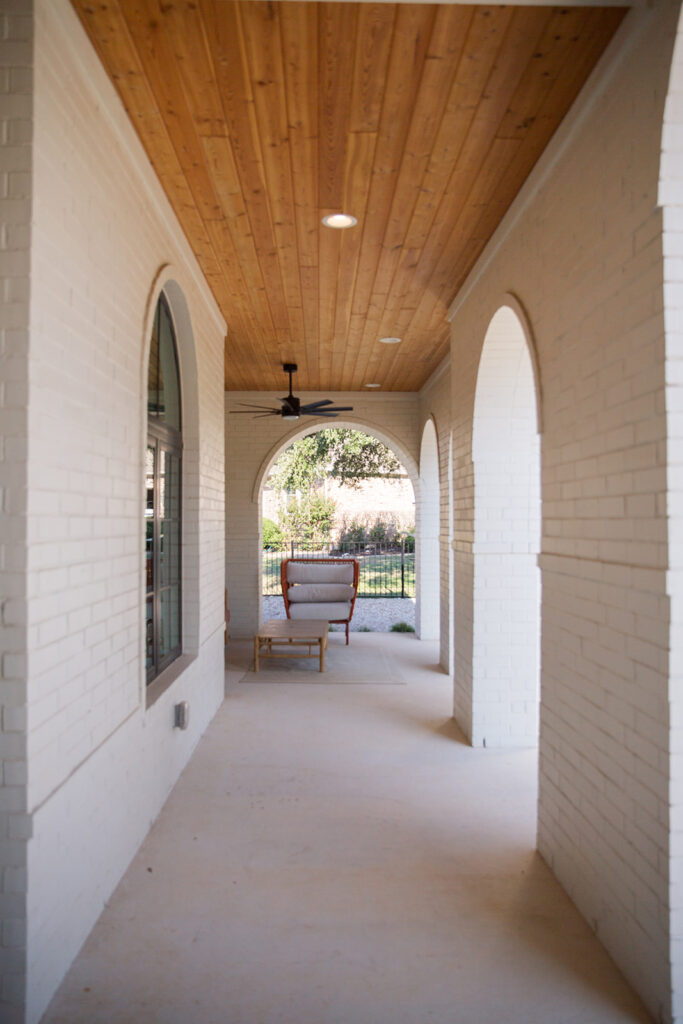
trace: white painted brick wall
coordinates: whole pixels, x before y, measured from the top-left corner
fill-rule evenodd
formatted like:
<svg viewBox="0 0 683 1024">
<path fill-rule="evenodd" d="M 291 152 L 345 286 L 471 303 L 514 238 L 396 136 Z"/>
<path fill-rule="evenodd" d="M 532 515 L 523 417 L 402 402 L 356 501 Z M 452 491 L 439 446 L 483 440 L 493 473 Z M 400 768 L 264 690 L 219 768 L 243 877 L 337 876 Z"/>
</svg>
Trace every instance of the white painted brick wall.
<svg viewBox="0 0 683 1024">
<path fill-rule="evenodd" d="M 669 826 L 670 842 L 669 883 L 673 1017 L 683 1020 L 683 698 L 683 499 L 683 277 L 683 72 L 683 26 L 679 23 L 665 112 L 660 173 L 659 199 L 663 206 L 664 306 L 666 333 L 666 390 L 668 485 L 667 501 L 669 570 L 667 576 L 667 589 L 670 599 L 669 679 L 670 773 L 668 808 L 660 801 L 657 808 L 662 817 L 653 824 L 654 835 Z M 658 766 L 657 733 L 651 727 L 648 737 L 642 740 L 642 756 L 654 770 Z M 653 219 L 652 234 L 656 236 L 660 225 Z M 654 617 L 657 611 L 654 607 L 649 613 Z M 647 508 L 642 505 L 642 514 L 647 514 Z M 652 724 L 648 715 L 646 725 Z"/>
<path fill-rule="evenodd" d="M 29 804 L 34 834 L 28 845 L 28 1021 L 36 1021 L 147 831 L 223 696 L 224 479 L 223 348 L 225 325 L 124 112 L 67 0 L 39 0 L 36 6 L 34 181 L 30 357 L 28 550 Z M 146 709 L 143 634 L 143 460 L 146 408 L 146 361 L 151 313 L 164 285 L 178 328 L 184 415 L 183 660 L 174 664 L 175 682 Z M 173 731 L 173 704 L 183 698 L 191 702 L 190 729 Z"/>
<path fill-rule="evenodd" d="M 225 392 L 226 467 L 226 576 L 230 609 L 230 635 L 234 637 L 252 636 L 260 621 L 261 561 L 260 541 L 261 529 L 258 482 L 280 452 L 297 438 L 329 424 L 325 421 L 305 423 L 292 429 L 290 424 L 278 418 L 254 419 L 248 416 L 230 414 L 231 409 L 238 409 L 241 402 L 278 405 L 280 392 Z M 356 428 L 377 436 L 394 450 L 404 465 L 413 483 L 417 486 L 418 420 L 418 400 L 414 394 L 378 394 L 335 392 L 335 401 L 354 406 L 353 418 L 335 420 L 335 426 Z M 314 401 L 327 395 L 306 392 L 301 394 L 302 401 Z"/>
<path fill-rule="evenodd" d="M 26 778 L 26 682 L 27 624 L 25 564 L 26 462 L 30 248 L 33 114 L 33 33 L 30 2 L 0 0 L 0 279 L 2 290 L 0 311 L 0 770 L 0 1018 L 8 1024 L 22 1021 L 26 982 L 26 837 L 31 824 L 27 815 Z"/>
<path fill-rule="evenodd" d="M 656 207 L 661 122 L 677 9 L 666 2 L 652 11 L 630 12 L 612 52 L 556 136 L 455 305 L 452 336 L 455 517 L 456 603 L 455 713 L 466 732 L 472 729 L 473 700 L 472 657 L 475 643 L 474 486 L 471 439 L 477 364 L 489 321 L 510 292 L 525 308 L 538 344 L 543 416 L 542 453 L 543 530 L 541 563 L 543 616 L 540 757 L 539 848 L 553 870 L 655 1015 L 671 1020 L 668 924 L 668 637 L 664 325 L 662 312 L 661 219 Z"/>
</svg>

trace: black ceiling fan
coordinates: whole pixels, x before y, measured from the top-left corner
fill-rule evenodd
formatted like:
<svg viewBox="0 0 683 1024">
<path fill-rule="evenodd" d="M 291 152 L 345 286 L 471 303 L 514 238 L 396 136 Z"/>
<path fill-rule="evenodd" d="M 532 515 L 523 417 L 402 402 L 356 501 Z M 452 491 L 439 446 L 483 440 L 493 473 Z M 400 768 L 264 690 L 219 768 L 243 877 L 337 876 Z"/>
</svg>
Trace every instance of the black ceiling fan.
<svg viewBox="0 0 683 1024">
<path fill-rule="evenodd" d="M 298 369 L 297 364 L 285 362 L 282 366 L 284 372 L 289 374 L 289 394 L 280 399 L 281 408 L 275 408 L 247 403 L 237 403 L 245 407 L 243 410 L 232 410 L 232 414 L 251 415 L 256 418 L 268 416 L 278 416 L 286 420 L 295 420 L 305 415 L 334 418 L 341 412 L 352 411 L 353 407 L 335 406 L 333 400 L 326 399 L 302 405 L 299 398 L 294 396 L 292 390 L 292 376 Z"/>
</svg>

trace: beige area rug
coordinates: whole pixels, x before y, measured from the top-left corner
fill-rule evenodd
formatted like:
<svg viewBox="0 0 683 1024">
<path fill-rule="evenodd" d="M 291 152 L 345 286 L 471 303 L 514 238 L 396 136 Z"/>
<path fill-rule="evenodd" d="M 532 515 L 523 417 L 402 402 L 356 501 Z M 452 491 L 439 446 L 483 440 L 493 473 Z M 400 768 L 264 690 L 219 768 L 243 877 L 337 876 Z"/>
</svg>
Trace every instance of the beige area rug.
<svg viewBox="0 0 683 1024">
<path fill-rule="evenodd" d="M 353 647 L 353 637 L 348 647 L 331 644 L 326 651 L 324 672 L 320 674 L 318 658 L 260 659 L 258 673 L 250 669 L 241 680 L 242 683 L 298 683 L 340 685 L 405 685 L 405 679 L 395 658 L 383 650 Z"/>
</svg>

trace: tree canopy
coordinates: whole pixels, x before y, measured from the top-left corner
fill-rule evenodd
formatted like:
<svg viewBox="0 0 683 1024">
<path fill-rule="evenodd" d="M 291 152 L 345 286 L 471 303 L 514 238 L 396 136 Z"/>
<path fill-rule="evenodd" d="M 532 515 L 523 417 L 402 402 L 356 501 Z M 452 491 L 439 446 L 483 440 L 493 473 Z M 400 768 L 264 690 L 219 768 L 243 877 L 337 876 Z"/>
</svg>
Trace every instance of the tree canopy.
<svg viewBox="0 0 683 1024">
<path fill-rule="evenodd" d="M 277 489 L 291 492 L 308 490 L 327 477 L 333 477 L 349 487 L 357 487 L 362 480 L 377 477 L 395 477 L 404 475 L 403 468 L 392 452 L 380 441 L 360 431 L 347 428 L 331 428 L 319 431 L 294 442 L 278 459 L 270 476 L 270 482 Z"/>
</svg>

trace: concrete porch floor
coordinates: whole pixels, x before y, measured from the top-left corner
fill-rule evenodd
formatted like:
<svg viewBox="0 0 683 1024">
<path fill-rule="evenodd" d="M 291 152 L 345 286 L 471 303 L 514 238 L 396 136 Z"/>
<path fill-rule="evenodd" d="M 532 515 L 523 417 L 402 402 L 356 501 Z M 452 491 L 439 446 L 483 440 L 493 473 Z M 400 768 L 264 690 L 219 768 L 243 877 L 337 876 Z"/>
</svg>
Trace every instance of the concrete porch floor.
<svg viewBox="0 0 683 1024">
<path fill-rule="evenodd" d="M 249 644 L 230 643 L 225 702 L 42 1020 L 47 1024 L 476 1024 L 598 1024 L 651 1020 L 534 850 L 536 752 L 469 748 L 450 718 L 450 683 L 436 666 L 436 645 L 398 634 L 352 634 L 352 646 L 382 652 L 403 674 L 406 685 L 388 685 L 384 676 L 371 683 L 330 684 L 308 674 L 305 682 L 275 683 L 248 681 Z M 342 634 L 331 636 L 331 649 L 344 643 Z"/>
</svg>

